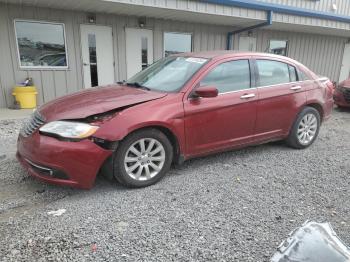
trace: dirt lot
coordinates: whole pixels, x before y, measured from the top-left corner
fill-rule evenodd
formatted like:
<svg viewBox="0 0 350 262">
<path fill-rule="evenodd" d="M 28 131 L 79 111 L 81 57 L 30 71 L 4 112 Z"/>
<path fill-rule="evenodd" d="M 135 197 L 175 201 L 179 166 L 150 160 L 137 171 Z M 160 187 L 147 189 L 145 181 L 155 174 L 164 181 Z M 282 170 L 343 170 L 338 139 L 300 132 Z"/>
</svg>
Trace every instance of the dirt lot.
<svg viewBox="0 0 350 262">
<path fill-rule="evenodd" d="M 15 160 L 16 138 L 21 121 L 0 121 L 0 261 L 199 261 L 268 261 L 278 245 L 292 229 L 300 226 L 305 220 L 330 221 L 336 232 L 350 246 L 350 158 L 350 111 L 335 111 L 332 119 L 325 123 L 315 144 L 307 150 L 295 150 L 285 147 L 283 143 L 273 143 L 188 161 L 181 167 L 173 168 L 168 176 L 156 185 L 144 189 L 130 190 L 99 177 L 94 188 L 86 191 L 47 185 L 30 178 Z M 66 213 L 56 217 L 46 212 L 66 208 Z"/>
</svg>

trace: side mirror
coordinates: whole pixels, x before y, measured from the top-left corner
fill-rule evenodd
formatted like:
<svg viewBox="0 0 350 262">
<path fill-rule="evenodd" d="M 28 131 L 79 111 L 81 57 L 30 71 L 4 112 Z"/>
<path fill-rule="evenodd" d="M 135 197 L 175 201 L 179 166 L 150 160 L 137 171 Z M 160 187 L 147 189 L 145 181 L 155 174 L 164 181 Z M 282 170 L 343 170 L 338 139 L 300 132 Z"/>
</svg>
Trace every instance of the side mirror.
<svg viewBox="0 0 350 262">
<path fill-rule="evenodd" d="M 206 98 L 217 97 L 218 95 L 218 89 L 216 87 L 212 86 L 201 86 L 194 90 L 194 97 L 201 97 Z"/>
</svg>

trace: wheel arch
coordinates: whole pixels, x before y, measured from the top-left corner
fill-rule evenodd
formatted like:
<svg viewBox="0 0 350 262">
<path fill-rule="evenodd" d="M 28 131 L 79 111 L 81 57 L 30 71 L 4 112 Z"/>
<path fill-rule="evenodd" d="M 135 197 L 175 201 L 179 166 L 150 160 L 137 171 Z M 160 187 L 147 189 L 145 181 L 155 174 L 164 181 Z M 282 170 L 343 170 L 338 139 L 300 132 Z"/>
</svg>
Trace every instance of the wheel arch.
<svg viewBox="0 0 350 262">
<path fill-rule="evenodd" d="M 309 103 L 307 104 L 302 108 L 309 107 L 316 109 L 319 113 L 320 115 L 320 119 L 322 123 L 323 121 L 324 115 L 324 111 L 322 105 L 316 102 L 311 102 L 313 103 Z"/>
<path fill-rule="evenodd" d="M 175 132 L 170 128 L 166 126 L 159 124 L 152 124 L 140 127 L 134 129 L 126 135 L 123 139 L 128 136 L 132 134 L 141 130 L 148 129 L 154 129 L 158 130 L 164 134 L 169 140 L 173 148 L 173 163 L 177 164 L 181 164 L 184 161 L 180 143 L 179 139 Z"/>
<path fill-rule="evenodd" d="M 169 140 L 173 148 L 173 161 L 171 161 L 175 164 L 181 164 L 184 162 L 184 158 L 181 149 L 178 138 L 173 131 L 169 128 L 165 126 L 161 125 L 156 125 L 151 125 L 139 127 L 134 129 L 123 137 L 122 140 L 126 138 L 128 136 L 132 134 L 141 130 L 148 129 L 154 129 L 158 130 L 164 134 Z M 107 179 L 111 180 L 115 177 L 114 174 L 114 163 L 113 165 L 114 158 L 114 154 L 111 154 L 105 161 L 101 166 L 99 172 L 100 173 L 104 175 Z M 114 153 L 118 150 L 118 146 L 114 149 Z"/>
</svg>

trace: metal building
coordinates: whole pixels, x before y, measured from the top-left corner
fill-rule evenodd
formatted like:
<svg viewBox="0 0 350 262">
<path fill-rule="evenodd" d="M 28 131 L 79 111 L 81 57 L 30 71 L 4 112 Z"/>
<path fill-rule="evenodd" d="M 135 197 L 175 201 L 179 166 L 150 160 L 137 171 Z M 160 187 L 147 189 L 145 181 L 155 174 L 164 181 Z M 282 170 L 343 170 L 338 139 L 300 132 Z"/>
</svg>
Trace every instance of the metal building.
<svg viewBox="0 0 350 262">
<path fill-rule="evenodd" d="M 349 77 L 350 69 L 350 0 L 175 0 L 10 0 L 0 0 L 0 107 L 7 107 L 13 105 L 12 86 L 30 76 L 39 90 L 38 100 L 39 104 L 60 96 L 93 86 L 106 84 L 126 79 L 152 62 L 172 53 L 181 52 L 220 49 L 232 49 L 271 52 L 291 57 L 303 63 L 317 73 L 328 77 L 335 82 Z"/>
</svg>

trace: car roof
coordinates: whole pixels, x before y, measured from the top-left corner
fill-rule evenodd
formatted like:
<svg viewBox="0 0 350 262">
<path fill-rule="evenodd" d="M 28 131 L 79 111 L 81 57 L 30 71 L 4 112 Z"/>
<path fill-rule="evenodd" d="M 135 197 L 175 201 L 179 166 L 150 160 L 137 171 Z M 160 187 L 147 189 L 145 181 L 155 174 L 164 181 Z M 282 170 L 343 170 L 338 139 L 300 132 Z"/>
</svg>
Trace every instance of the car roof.
<svg viewBox="0 0 350 262">
<path fill-rule="evenodd" d="M 176 54 L 173 56 L 178 56 L 197 57 L 211 59 L 215 58 L 215 59 L 240 57 L 241 56 L 251 56 L 258 57 L 273 58 L 277 58 L 282 59 L 287 61 L 291 61 L 295 62 L 294 60 L 287 57 L 268 53 L 256 52 L 241 51 L 227 50 L 217 50 L 213 51 L 210 51 L 192 52 Z"/>
</svg>

